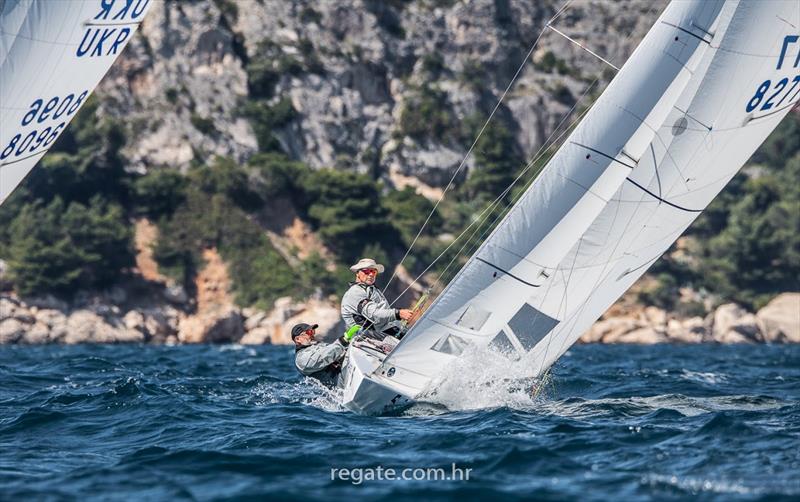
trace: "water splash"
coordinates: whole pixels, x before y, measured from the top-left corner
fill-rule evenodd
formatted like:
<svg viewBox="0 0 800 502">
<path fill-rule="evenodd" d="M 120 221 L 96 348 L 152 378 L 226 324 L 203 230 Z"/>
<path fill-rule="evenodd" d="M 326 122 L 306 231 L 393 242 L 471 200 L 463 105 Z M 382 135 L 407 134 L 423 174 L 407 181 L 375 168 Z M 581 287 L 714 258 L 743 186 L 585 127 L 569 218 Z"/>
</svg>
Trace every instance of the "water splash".
<svg viewBox="0 0 800 502">
<path fill-rule="evenodd" d="M 248 401 L 258 406 L 268 406 L 276 404 L 305 404 L 329 412 L 339 412 L 345 410 L 341 405 L 341 397 L 338 390 L 328 388 L 313 378 L 306 378 L 299 382 L 291 383 L 282 381 L 261 383 L 255 386 Z"/>
<path fill-rule="evenodd" d="M 524 358 L 515 359 L 509 354 L 487 347 L 470 347 L 440 375 L 430 388 L 435 389 L 424 395 L 420 400 L 443 406 L 452 411 L 505 407 L 526 410 L 537 409 L 546 396 L 552 382 L 547 371 L 541 376 L 537 374 L 535 366 Z"/>
</svg>

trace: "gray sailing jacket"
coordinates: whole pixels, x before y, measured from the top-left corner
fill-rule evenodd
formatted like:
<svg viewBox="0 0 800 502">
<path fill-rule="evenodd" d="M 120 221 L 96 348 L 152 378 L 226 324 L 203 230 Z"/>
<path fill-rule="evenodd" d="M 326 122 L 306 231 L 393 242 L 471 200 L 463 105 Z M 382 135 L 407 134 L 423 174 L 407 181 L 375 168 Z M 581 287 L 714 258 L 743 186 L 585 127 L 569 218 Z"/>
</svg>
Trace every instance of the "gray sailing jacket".
<svg viewBox="0 0 800 502">
<path fill-rule="evenodd" d="M 345 324 L 345 330 L 357 324 L 367 328 L 370 323 L 379 332 L 388 327 L 390 323 L 398 319 L 397 310 L 392 308 L 380 289 L 373 285 L 369 286 L 352 282 L 350 287 L 343 297 L 341 305 L 341 315 Z"/>
<path fill-rule="evenodd" d="M 318 379 L 323 383 L 331 386 L 335 385 L 340 369 L 340 363 L 344 357 L 346 352 L 346 346 L 338 339 L 332 343 L 317 343 L 297 350 L 295 356 L 295 364 L 297 368 L 303 375 Z"/>
</svg>

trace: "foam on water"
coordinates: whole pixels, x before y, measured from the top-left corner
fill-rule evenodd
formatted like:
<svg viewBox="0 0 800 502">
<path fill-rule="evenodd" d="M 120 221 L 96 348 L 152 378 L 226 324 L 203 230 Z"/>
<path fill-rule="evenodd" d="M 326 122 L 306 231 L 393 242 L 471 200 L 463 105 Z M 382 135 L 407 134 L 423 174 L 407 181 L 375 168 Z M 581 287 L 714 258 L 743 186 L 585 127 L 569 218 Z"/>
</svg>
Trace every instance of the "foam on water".
<svg viewBox="0 0 800 502">
<path fill-rule="evenodd" d="M 524 359 L 514 360 L 504 353 L 488 347 L 470 347 L 440 375 L 431 386 L 433 390 L 422 397 L 421 401 L 442 405 L 453 411 L 504 407 L 523 410 L 532 410 L 538 408 L 542 400 L 543 392 L 546 388 L 547 380 L 538 378 L 534 366 Z"/>
</svg>

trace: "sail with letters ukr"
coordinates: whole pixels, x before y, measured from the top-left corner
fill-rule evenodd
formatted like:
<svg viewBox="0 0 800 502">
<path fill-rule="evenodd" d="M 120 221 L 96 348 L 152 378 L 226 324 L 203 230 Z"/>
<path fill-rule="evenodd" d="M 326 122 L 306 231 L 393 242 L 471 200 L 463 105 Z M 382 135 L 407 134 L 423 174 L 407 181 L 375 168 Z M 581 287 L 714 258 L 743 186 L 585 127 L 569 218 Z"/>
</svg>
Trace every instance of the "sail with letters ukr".
<svg viewBox="0 0 800 502">
<path fill-rule="evenodd" d="M 670 3 L 617 75 L 524 194 L 372 376 L 377 381 L 411 397 L 431 392 L 444 369 L 472 347 L 511 347 L 535 377 L 550 366 L 660 257 L 714 198 L 800 98 L 800 2 L 793 0 L 689 0 Z"/>
<path fill-rule="evenodd" d="M 151 0 L 0 0 L 0 205 L 56 141 L 130 40 L 149 9 Z"/>
</svg>

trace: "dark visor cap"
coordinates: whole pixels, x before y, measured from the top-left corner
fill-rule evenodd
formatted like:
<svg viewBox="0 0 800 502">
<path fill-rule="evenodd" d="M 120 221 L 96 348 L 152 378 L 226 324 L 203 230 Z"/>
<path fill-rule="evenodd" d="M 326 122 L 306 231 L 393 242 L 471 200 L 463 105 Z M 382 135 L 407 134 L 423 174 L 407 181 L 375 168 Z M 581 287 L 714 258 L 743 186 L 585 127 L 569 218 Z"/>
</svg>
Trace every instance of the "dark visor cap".
<svg viewBox="0 0 800 502">
<path fill-rule="evenodd" d="M 305 323 L 295 324 L 291 330 L 291 336 L 293 340 L 297 337 L 301 335 L 306 331 L 310 329 L 316 329 L 320 325 L 316 324 L 310 325 Z"/>
</svg>

